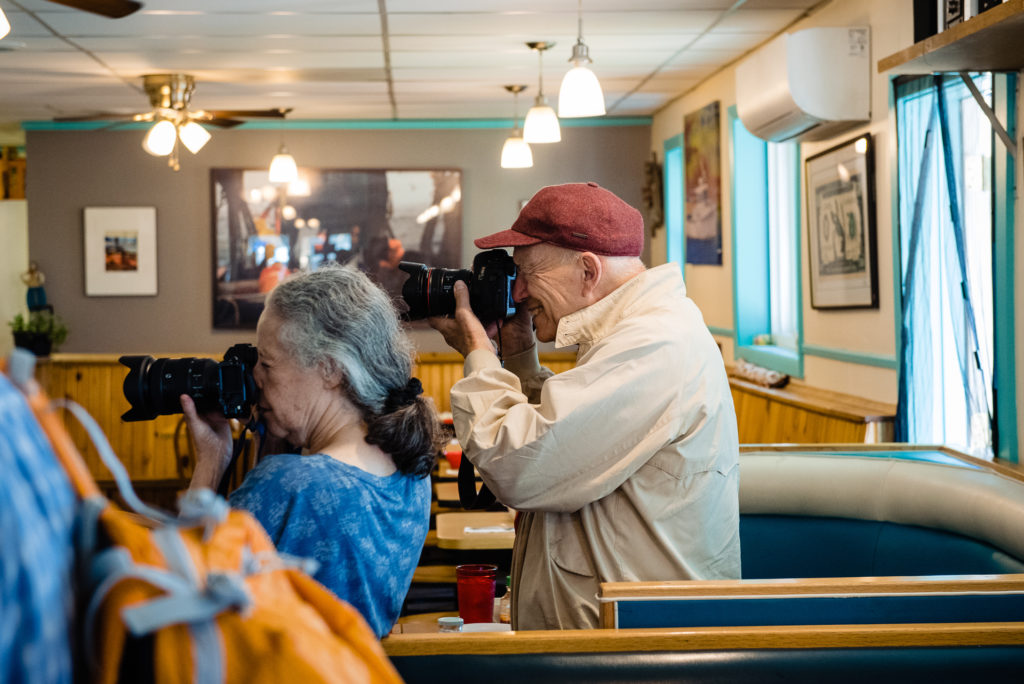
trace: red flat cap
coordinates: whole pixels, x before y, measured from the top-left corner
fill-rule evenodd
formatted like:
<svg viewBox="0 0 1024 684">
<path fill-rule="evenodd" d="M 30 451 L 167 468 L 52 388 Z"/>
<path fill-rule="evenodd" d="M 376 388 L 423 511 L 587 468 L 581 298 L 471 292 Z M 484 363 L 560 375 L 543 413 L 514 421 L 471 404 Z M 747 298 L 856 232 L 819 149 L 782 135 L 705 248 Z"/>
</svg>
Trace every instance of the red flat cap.
<svg viewBox="0 0 1024 684">
<path fill-rule="evenodd" d="M 483 249 L 532 245 L 543 242 L 578 251 L 586 251 L 605 256 L 640 256 L 643 247 L 644 235 L 643 219 L 639 211 L 626 203 L 614 194 L 591 182 L 565 184 L 544 187 L 529 200 L 510 229 L 474 240 L 476 247 Z"/>
</svg>

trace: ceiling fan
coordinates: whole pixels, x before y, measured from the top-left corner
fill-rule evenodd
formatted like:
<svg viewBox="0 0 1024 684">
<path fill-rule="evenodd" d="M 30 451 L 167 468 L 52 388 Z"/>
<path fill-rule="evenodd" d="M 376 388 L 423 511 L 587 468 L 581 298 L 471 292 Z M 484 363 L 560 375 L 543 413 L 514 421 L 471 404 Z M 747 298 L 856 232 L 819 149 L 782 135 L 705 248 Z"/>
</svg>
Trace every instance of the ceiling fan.
<svg viewBox="0 0 1024 684">
<path fill-rule="evenodd" d="M 152 107 L 152 111 L 129 114 L 110 112 L 80 116 L 58 117 L 53 120 L 60 122 L 73 122 L 103 120 L 117 122 L 156 122 L 147 134 L 143 142 L 143 148 L 148 152 L 157 156 L 169 156 L 169 164 L 174 170 L 178 169 L 177 143 L 179 139 L 194 155 L 211 137 L 201 124 L 229 128 L 242 124 L 246 118 L 284 118 L 291 109 L 278 108 L 259 110 L 190 110 L 189 105 L 195 86 L 194 78 L 187 74 L 167 74 L 152 74 L 143 76 L 143 86 Z"/>
<path fill-rule="evenodd" d="M 142 3 L 131 0 L 48 0 L 51 2 L 112 18 L 120 18 L 133 13 L 142 7 Z"/>
</svg>

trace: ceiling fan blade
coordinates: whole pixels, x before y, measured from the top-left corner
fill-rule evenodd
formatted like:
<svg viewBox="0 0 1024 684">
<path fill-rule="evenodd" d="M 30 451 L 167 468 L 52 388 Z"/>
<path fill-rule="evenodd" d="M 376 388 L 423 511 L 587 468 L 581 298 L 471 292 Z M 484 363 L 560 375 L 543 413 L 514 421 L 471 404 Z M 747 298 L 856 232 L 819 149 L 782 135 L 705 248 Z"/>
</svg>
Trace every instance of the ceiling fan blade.
<svg viewBox="0 0 1024 684">
<path fill-rule="evenodd" d="M 244 123 L 241 119 L 236 119 L 217 117 L 191 117 L 201 123 L 207 124 L 224 128 L 231 128 Z"/>
<path fill-rule="evenodd" d="M 128 114 L 108 112 L 106 113 L 101 112 L 96 114 L 76 116 L 63 116 L 54 118 L 54 122 L 74 122 L 97 121 L 142 121 L 152 117 L 148 114 Z"/>
<path fill-rule="evenodd" d="M 143 7 L 142 3 L 131 0 L 50 0 L 48 1 L 110 18 L 121 18 L 137 11 Z"/>
<path fill-rule="evenodd" d="M 278 109 L 256 110 L 204 110 L 205 114 L 217 118 L 284 118 L 291 111 L 291 108 L 276 108 Z"/>
</svg>

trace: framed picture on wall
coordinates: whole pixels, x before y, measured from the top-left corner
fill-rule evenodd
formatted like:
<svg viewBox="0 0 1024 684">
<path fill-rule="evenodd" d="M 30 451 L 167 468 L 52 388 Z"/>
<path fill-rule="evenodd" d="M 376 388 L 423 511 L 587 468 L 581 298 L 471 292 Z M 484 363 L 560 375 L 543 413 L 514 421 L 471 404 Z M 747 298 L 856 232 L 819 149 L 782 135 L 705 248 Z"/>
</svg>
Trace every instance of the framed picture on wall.
<svg viewBox="0 0 1024 684">
<path fill-rule="evenodd" d="M 816 309 L 878 308 L 877 260 L 872 137 L 865 134 L 807 159 L 805 165 L 811 306 Z"/>
<path fill-rule="evenodd" d="M 85 288 L 87 296 L 152 296 L 157 294 L 156 209 L 152 207 L 87 207 L 84 211 L 84 251 Z"/>
<path fill-rule="evenodd" d="M 684 115 L 685 191 L 685 210 L 684 229 L 686 262 L 692 264 L 722 265 L 721 177 L 720 162 L 720 104 L 717 100 L 697 111 Z"/>
<path fill-rule="evenodd" d="M 210 170 L 213 199 L 213 328 L 254 328 L 270 291 L 291 273 L 314 270 L 328 263 L 357 266 L 388 291 L 400 312 L 406 308 L 400 292 L 409 275 L 397 267 L 400 261 L 419 262 L 431 267 L 460 268 L 461 264 L 461 171 L 454 169 L 392 170 L 376 169 L 301 169 L 299 181 L 287 185 L 270 183 L 267 169 L 218 168 Z"/>
</svg>

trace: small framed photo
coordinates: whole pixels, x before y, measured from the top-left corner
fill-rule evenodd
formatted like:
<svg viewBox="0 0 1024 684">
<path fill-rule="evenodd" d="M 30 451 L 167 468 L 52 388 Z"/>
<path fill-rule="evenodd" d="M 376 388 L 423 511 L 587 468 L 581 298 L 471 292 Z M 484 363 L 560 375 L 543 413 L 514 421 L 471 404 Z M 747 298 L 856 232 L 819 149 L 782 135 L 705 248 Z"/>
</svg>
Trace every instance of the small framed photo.
<svg viewBox="0 0 1024 684">
<path fill-rule="evenodd" d="M 156 213 L 155 207 L 87 207 L 84 211 L 84 230 L 85 288 L 87 296 L 151 296 L 157 294 Z"/>
<path fill-rule="evenodd" d="M 865 134 L 805 160 L 811 307 L 817 309 L 878 308 L 878 298 L 874 185 L 874 161 L 872 136 Z"/>
</svg>

